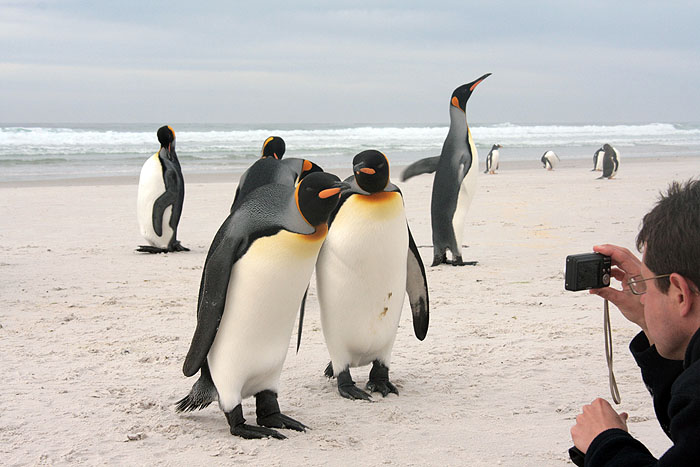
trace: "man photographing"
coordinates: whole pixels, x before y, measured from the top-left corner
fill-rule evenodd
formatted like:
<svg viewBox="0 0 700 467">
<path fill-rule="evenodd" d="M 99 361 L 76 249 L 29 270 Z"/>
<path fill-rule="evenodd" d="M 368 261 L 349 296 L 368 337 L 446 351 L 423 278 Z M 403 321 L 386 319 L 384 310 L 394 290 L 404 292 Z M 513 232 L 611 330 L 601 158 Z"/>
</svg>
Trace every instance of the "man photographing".
<svg viewBox="0 0 700 467">
<path fill-rule="evenodd" d="M 585 466 L 700 466 L 700 302 L 700 180 L 692 180 L 684 184 L 673 183 L 651 211 L 645 215 L 636 243 L 643 256 L 641 261 L 628 249 L 613 245 L 595 246 L 594 251 L 612 257 L 612 276 L 622 283 L 622 290 L 607 287 L 589 291 L 614 303 L 626 318 L 640 327 L 642 331 L 630 342 L 630 349 L 641 370 L 643 380 L 652 395 L 656 415 L 662 428 L 674 443 L 658 460 L 637 440 L 627 432 L 627 413 L 618 414 L 607 401 L 599 398 L 584 407 L 571 430 L 572 439 L 576 447 L 585 454 Z"/>
</svg>

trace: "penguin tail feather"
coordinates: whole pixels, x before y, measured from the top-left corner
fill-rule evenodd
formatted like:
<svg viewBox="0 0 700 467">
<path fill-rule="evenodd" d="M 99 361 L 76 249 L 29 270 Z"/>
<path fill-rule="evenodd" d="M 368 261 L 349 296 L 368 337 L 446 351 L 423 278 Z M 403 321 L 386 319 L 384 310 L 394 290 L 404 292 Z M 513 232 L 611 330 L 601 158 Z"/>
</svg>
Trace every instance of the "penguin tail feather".
<svg viewBox="0 0 700 467">
<path fill-rule="evenodd" d="M 432 173 L 436 171 L 440 156 L 432 157 L 421 159 L 411 164 L 405 168 L 401 175 L 401 181 L 405 181 L 417 175 L 428 173 Z"/>
<path fill-rule="evenodd" d="M 334 375 L 333 367 L 332 362 L 329 362 L 327 366 L 324 371 L 324 375 L 328 378 L 332 378 Z"/>
<path fill-rule="evenodd" d="M 200 377 L 193 386 L 189 394 L 176 403 L 176 412 L 190 412 L 196 410 L 200 410 L 205 408 L 218 399 L 218 393 L 212 381 L 208 378 Z"/>
</svg>

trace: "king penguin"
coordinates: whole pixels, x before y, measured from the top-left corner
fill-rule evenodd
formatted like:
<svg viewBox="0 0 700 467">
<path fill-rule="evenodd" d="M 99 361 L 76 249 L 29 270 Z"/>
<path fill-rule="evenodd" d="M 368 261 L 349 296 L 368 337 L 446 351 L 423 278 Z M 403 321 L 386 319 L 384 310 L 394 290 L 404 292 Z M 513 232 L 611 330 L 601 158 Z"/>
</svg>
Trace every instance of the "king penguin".
<svg viewBox="0 0 700 467">
<path fill-rule="evenodd" d="M 265 184 L 272 183 L 277 183 L 289 185 L 294 185 L 301 181 L 306 175 L 316 172 L 323 172 L 322 168 L 309 160 L 297 158 L 289 158 L 282 160 L 286 146 L 284 140 L 277 136 L 271 136 L 264 141 L 260 158 L 254 163 L 241 175 L 234 197 L 230 212 L 234 211 L 242 199 L 246 197 L 248 193 Z"/>
<path fill-rule="evenodd" d="M 599 179 L 605 178 L 612 179 L 616 174 L 618 170 L 619 166 L 619 154 L 617 150 L 610 145 L 606 143 L 603 147 L 604 152 L 603 161 L 603 173 Z"/>
<path fill-rule="evenodd" d="M 447 249 L 452 253 L 452 265 L 460 266 L 477 262 L 463 262 L 461 249 L 463 232 L 467 213 L 476 189 L 476 180 L 478 168 L 478 154 L 469 129 L 466 116 L 466 108 L 467 102 L 475 88 L 492 73 L 487 73 L 474 81 L 456 88 L 452 94 L 450 102 L 450 127 L 439 156 L 419 160 L 405 169 L 402 176 L 403 181 L 415 175 L 435 172 L 432 190 L 431 205 L 431 219 L 434 253 L 432 267 L 447 262 Z"/>
<path fill-rule="evenodd" d="M 603 170 L 603 166 L 604 150 L 602 146 L 601 148 L 597 149 L 594 154 L 593 157 L 593 167 L 592 171 L 601 171 Z"/>
<path fill-rule="evenodd" d="M 398 389 L 389 381 L 389 365 L 406 291 L 412 308 L 414 333 L 419 340 L 423 340 L 427 333 L 429 317 L 428 289 L 424 266 L 407 223 L 401 192 L 389 179 L 389 163 L 383 153 L 367 149 L 353 158 L 354 176 L 344 180 L 350 186 L 341 192 L 340 202 L 331 217 L 329 231 L 316 264 L 317 291 L 320 305 L 322 329 L 331 360 L 324 374 L 329 377 L 336 376 L 339 394 L 345 398 L 370 400 L 370 395 L 356 386 L 350 375 L 350 368 L 372 364 L 367 389 L 371 392 L 379 392 L 384 396 L 391 392 L 398 394 Z"/>
<path fill-rule="evenodd" d="M 217 399 L 228 421 L 231 434 L 245 438 L 286 437 L 271 428 L 287 428 L 305 432 L 306 425 L 280 413 L 277 397 L 280 377 L 297 313 L 310 280 L 319 251 L 328 230 L 326 221 L 339 200 L 340 189 L 345 186 L 334 174 L 314 173 L 305 178 L 296 187 L 278 184 L 267 184 L 250 193 L 237 209 L 226 219 L 214 238 L 205 262 L 199 293 L 196 329 L 182 369 L 186 377 L 200 371 L 200 377 L 188 395 L 177 403 L 177 411 L 189 411 L 205 407 Z M 257 426 L 246 425 L 242 410 L 241 400 L 254 395 L 256 399 Z"/>
<path fill-rule="evenodd" d="M 175 149 L 175 132 L 170 126 L 163 126 L 157 130 L 157 136 L 161 146 L 160 150 L 145 162 L 140 173 L 137 201 L 137 215 L 140 231 L 149 244 L 140 246 L 136 251 L 152 253 L 162 253 L 182 251 L 190 251 L 177 241 L 177 230 L 182 211 L 184 199 L 184 181 L 179 161 Z"/>
<path fill-rule="evenodd" d="M 549 171 L 554 170 L 560 160 L 554 151 L 548 150 L 542 156 L 540 160 L 545 168 Z"/>
<path fill-rule="evenodd" d="M 499 144 L 494 144 L 491 149 L 486 158 L 486 167 L 484 173 L 495 174 L 495 172 L 499 167 L 499 150 L 502 146 Z"/>
</svg>

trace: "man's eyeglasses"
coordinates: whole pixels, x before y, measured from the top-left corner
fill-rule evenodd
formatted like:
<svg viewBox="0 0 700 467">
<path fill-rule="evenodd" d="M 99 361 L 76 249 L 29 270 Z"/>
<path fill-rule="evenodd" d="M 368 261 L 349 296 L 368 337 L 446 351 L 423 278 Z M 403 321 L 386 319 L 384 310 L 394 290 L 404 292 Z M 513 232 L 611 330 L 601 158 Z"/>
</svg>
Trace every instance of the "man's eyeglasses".
<svg viewBox="0 0 700 467">
<path fill-rule="evenodd" d="M 649 278 L 645 278 L 641 275 L 636 275 L 630 278 L 627 282 L 631 292 L 635 295 L 642 295 L 647 292 L 647 288 L 646 281 L 661 278 L 668 277 L 672 274 L 665 274 L 663 275 L 659 275 Z"/>
</svg>

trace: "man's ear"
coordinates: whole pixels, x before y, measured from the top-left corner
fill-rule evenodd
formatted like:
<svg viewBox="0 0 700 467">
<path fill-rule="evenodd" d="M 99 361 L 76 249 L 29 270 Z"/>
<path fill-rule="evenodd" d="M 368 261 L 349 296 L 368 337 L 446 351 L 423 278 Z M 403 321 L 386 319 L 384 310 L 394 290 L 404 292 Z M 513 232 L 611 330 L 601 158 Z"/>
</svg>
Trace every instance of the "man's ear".
<svg viewBox="0 0 700 467">
<path fill-rule="evenodd" d="M 671 285 L 669 290 L 669 294 L 679 308 L 681 316 L 685 317 L 692 311 L 694 303 L 700 298 L 694 293 L 695 289 L 692 283 L 688 279 L 677 273 L 672 273 L 669 278 Z"/>
</svg>

